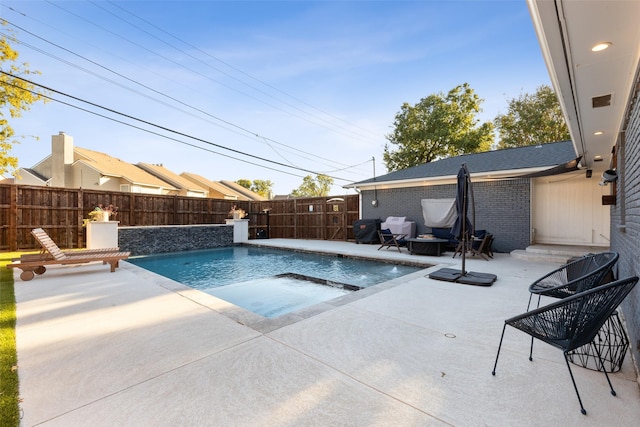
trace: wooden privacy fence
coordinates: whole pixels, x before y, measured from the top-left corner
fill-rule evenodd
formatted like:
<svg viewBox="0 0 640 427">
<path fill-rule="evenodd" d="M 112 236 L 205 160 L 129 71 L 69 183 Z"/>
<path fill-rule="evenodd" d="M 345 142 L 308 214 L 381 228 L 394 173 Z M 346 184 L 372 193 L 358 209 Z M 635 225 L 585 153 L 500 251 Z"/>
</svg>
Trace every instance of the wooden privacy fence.
<svg viewBox="0 0 640 427">
<path fill-rule="evenodd" d="M 120 222 L 119 226 L 144 226 L 225 223 L 234 204 L 248 213 L 250 228 L 250 238 L 262 237 L 279 238 L 333 240 L 354 240 L 352 225 L 359 217 L 359 195 L 320 197 L 262 201 L 238 201 L 167 195 L 158 195 L 17 185 L 0 184 L 0 250 L 22 250 L 36 248 L 36 244 L 30 234 L 32 228 L 43 227 L 62 248 L 76 248 L 85 246 L 85 230 L 83 222 L 98 204 L 118 206 L 118 213 L 115 219 Z"/>
</svg>

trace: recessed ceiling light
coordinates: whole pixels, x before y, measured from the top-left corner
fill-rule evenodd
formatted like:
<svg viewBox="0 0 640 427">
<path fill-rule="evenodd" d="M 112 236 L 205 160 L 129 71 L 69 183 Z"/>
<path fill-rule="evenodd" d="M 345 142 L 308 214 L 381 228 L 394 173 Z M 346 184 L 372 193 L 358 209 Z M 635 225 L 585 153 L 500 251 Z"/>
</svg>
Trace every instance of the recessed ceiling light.
<svg viewBox="0 0 640 427">
<path fill-rule="evenodd" d="M 606 49 L 612 45 L 612 43 L 610 42 L 602 42 L 593 46 L 591 50 L 594 52 L 598 52 Z"/>
<path fill-rule="evenodd" d="M 593 134 L 597 136 L 599 135 L 603 135 L 604 133 L 604 131 L 595 131 Z"/>
</svg>

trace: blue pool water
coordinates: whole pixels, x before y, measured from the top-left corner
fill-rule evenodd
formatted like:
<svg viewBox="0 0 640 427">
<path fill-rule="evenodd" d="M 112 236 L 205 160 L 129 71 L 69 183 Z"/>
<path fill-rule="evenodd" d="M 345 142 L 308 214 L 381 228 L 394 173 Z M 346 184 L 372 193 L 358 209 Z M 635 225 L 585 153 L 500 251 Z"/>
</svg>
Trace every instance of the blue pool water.
<svg viewBox="0 0 640 427">
<path fill-rule="evenodd" d="M 348 293 L 355 289 L 366 288 L 417 271 L 422 268 L 373 261 L 268 248 L 236 246 L 202 251 L 184 252 L 132 258 L 127 259 L 131 263 L 191 287 L 213 295 L 266 317 L 274 317 Z M 326 281 L 336 285 L 319 284 Z"/>
</svg>

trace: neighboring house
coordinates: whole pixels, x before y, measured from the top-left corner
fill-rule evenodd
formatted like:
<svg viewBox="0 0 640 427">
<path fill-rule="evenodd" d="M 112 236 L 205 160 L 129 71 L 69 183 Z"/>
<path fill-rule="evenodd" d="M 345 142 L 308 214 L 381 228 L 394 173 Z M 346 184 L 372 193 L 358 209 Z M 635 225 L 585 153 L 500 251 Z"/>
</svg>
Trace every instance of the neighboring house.
<svg viewBox="0 0 640 427">
<path fill-rule="evenodd" d="M 640 263 L 637 258 L 640 251 L 640 128 L 640 35 L 638 24 L 640 1 L 599 1 L 587 2 L 560 0 L 527 0 L 531 15 L 553 86 L 559 98 L 572 138 L 576 152 L 583 156 L 587 166 L 595 165 L 598 158 L 617 173 L 617 181 L 605 187 L 613 200 L 610 206 L 611 225 L 610 229 L 611 249 L 621 254 L 614 272 L 618 278 L 640 276 Z M 630 349 L 637 374 L 640 369 L 640 286 L 636 286 L 621 306 L 630 339 Z M 594 45 L 605 41 L 607 49 L 593 50 Z M 592 204 L 585 209 L 598 208 Z"/>
<path fill-rule="evenodd" d="M 272 198 L 272 200 L 287 200 L 295 198 L 290 194 L 284 194 L 282 195 L 274 195 Z"/>
<path fill-rule="evenodd" d="M 47 177 L 40 174 L 35 170 L 26 168 L 18 169 L 19 177 L 13 177 L 5 180 L 4 182 L 0 181 L 0 183 L 13 184 L 17 182 L 23 185 L 44 185 L 43 183 L 47 181 Z"/>
<path fill-rule="evenodd" d="M 200 197 L 204 198 L 208 197 L 208 190 L 197 184 L 167 169 L 162 165 L 150 164 L 141 162 L 137 164 L 137 166 L 149 173 L 164 181 L 169 183 L 178 189 L 177 195 L 191 197 Z"/>
<path fill-rule="evenodd" d="M 164 195 L 174 195 L 244 201 L 249 200 L 266 200 L 261 196 L 231 181 L 214 182 L 193 173 L 183 173 L 179 175 L 160 165 L 145 163 L 131 164 L 103 153 L 74 146 L 73 137 L 62 132 L 52 136 L 51 154 L 31 168 L 20 168 L 17 172 L 18 178 L 10 181 L 21 185 L 63 187 Z"/>
<path fill-rule="evenodd" d="M 495 235 L 494 251 L 509 252 L 515 249 L 524 249 L 532 243 L 573 244 L 609 247 L 609 209 L 601 204 L 603 192 L 608 191 L 599 185 L 595 173 L 578 169 L 579 163 L 573 144 L 569 141 L 525 147 L 506 149 L 458 156 L 427 163 L 345 186 L 360 191 L 362 217 L 384 219 L 388 216 L 406 216 L 417 223 L 417 233 L 428 233 L 430 229 L 423 219 L 421 199 L 450 199 L 456 196 L 456 176 L 462 164 L 466 164 L 472 178 L 476 229 L 485 229 Z"/>
<path fill-rule="evenodd" d="M 152 194 L 177 194 L 179 189 L 167 182 L 153 175 L 134 165 L 102 153 L 74 146 L 73 138 L 63 132 L 52 136 L 52 153 L 30 169 L 19 169 L 18 174 L 23 178 L 15 183 L 27 185 L 39 185 L 55 187 L 77 188 Z"/>
<path fill-rule="evenodd" d="M 197 174 L 184 172 L 180 176 L 194 183 L 199 186 L 207 189 L 209 193 L 209 197 L 228 200 L 249 201 L 258 201 L 265 200 L 265 198 L 256 193 L 245 188 L 235 183 L 232 186 L 224 184 L 231 181 L 222 181 L 218 182 L 212 181 Z M 241 187 L 242 191 L 237 190 L 237 187 Z"/>
<path fill-rule="evenodd" d="M 219 182 L 228 188 L 241 194 L 249 200 L 260 201 L 266 200 L 268 199 L 257 193 L 246 188 L 235 182 L 226 180 L 223 180 Z"/>
</svg>

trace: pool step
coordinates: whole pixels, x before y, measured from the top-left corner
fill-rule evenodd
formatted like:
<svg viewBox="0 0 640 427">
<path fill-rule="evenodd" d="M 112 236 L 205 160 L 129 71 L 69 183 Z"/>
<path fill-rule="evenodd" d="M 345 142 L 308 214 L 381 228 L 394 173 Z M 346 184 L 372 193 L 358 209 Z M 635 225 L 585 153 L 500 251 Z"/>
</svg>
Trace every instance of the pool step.
<svg viewBox="0 0 640 427">
<path fill-rule="evenodd" d="M 357 291 L 363 289 L 362 287 L 355 285 L 348 284 L 314 277 L 300 274 L 296 273 L 284 273 L 273 276 L 279 278 L 292 278 L 298 280 L 303 280 L 311 282 L 328 286 L 336 287 L 342 289 L 353 291 Z"/>
<path fill-rule="evenodd" d="M 571 258 L 576 257 L 583 256 L 589 253 L 596 253 L 610 250 L 608 247 L 568 245 L 550 245 L 536 244 L 528 247 L 524 250 L 515 250 L 510 253 L 512 257 L 519 259 L 532 261 L 549 262 L 561 264 L 567 263 Z"/>
</svg>

